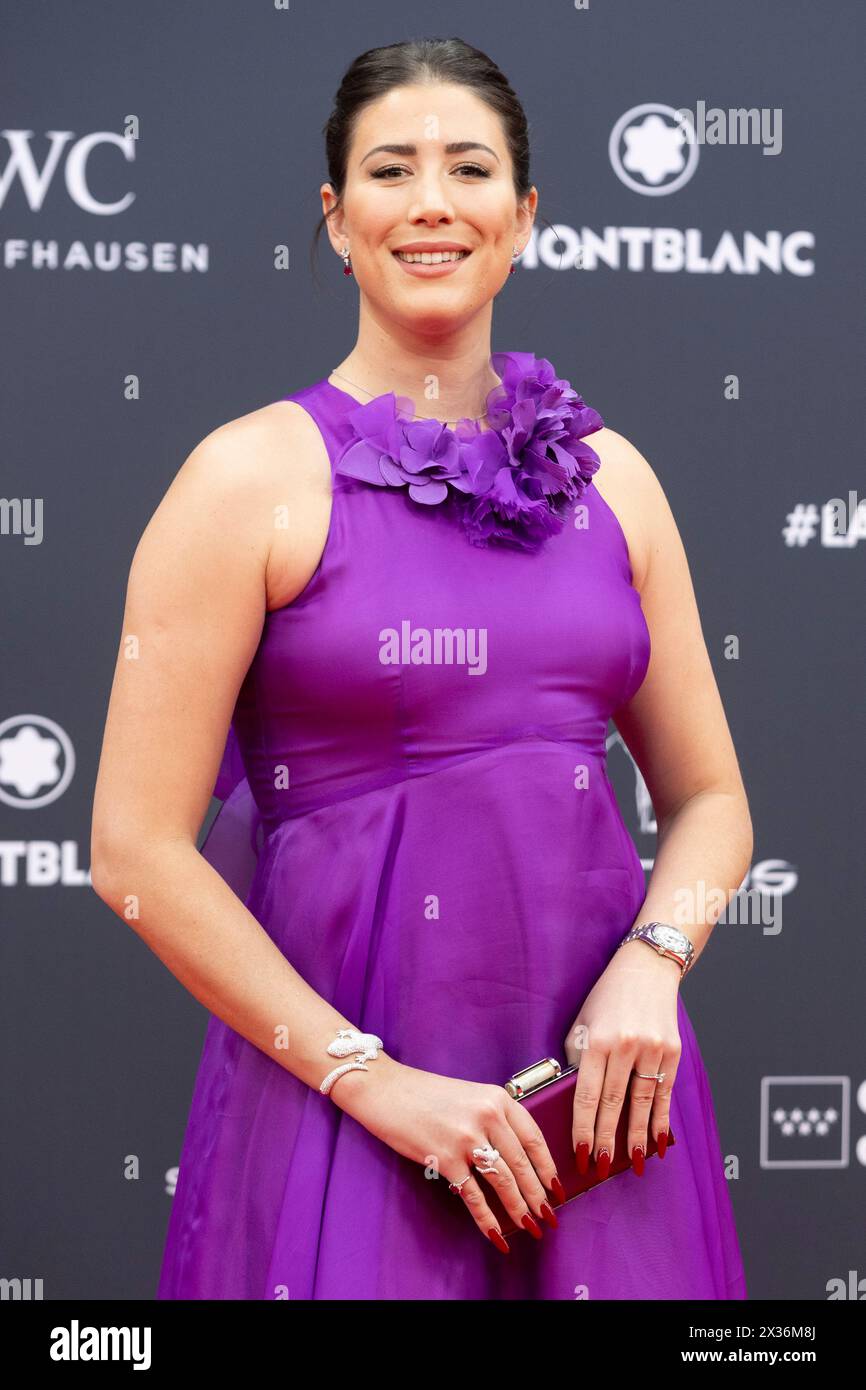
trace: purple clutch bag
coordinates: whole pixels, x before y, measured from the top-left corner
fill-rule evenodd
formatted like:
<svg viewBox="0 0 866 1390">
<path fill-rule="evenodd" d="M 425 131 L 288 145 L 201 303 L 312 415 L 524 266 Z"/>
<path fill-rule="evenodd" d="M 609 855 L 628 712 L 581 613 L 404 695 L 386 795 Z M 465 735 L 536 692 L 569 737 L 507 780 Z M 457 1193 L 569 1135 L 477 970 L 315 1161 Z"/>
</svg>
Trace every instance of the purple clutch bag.
<svg viewBox="0 0 866 1390">
<path fill-rule="evenodd" d="M 577 1065 L 562 1069 L 557 1059 L 546 1058 L 514 1074 L 504 1088 L 528 1110 L 542 1131 L 566 1195 L 565 1202 L 556 1202 L 550 1194 L 548 1199 L 555 1210 L 597 1186 L 632 1167 L 627 1147 L 631 1078 L 618 1123 L 608 1176 L 601 1180 L 591 1159 L 586 1175 L 579 1175 L 572 1145 L 573 1105 L 578 1072 Z M 492 1185 L 482 1179 L 485 1199 L 499 1222 L 503 1236 L 522 1231 L 504 1207 Z M 657 1154 L 657 1146 L 651 1132 L 647 1136 L 646 1159 Z M 669 1129 L 667 1147 L 675 1145 L 674 1133 Z"/>
</svg>

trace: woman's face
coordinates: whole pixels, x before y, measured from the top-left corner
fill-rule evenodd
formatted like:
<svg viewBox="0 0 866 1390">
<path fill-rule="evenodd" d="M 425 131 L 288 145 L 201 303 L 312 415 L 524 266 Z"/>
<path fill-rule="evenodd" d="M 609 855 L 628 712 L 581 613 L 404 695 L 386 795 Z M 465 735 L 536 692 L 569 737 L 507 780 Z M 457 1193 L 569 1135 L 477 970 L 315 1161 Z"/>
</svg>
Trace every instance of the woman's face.
<svg viewBox="0 0 866 1390">
<path fill-rule="evenodd" d="M 521 252 L 528 241 L 537 202 L 535 187 L 519 207 L 513 185 L 511 161 L 500 119 L 481 99 L 460 84 L 409 85 L 392 90 L 359 114 L 349 152 L 342 210 L 327 223 L 332 246 L 338 253 L 347 245 L 358 286 L 380 320 L 394 319 L 418 332 L 452 332 L 488 305 L 507 278 L 515 246 Z M 469 253 L 449 264 L 405 264 L 395 253 L 418 244 L 434 247 L 458 247 Z M 323 211 L 328 212 L 337 200 L 329 182 L 321 188 Z"/>
</svg>

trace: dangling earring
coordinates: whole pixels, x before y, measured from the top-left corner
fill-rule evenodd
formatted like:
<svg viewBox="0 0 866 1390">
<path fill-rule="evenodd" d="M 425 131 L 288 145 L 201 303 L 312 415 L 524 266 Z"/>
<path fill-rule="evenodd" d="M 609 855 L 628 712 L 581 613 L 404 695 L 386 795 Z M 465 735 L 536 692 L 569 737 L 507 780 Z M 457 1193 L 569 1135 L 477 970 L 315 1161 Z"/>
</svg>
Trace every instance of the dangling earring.
<svg viewBox="0 0 866 1390">
<path fill-rule="evenodd" d="M 351 267 L 349 249 L 345 246 L 340 253 L 344 262 L 344 275 L 350 275 L 353 273 Z"/>
<path fill-rule="evenodd" d="M 509 268 L 509 275 L 516 273 L 516 267 L 513 262 L 516 260 L 520 253 L 517 247 L 515 245 L 512 258 L 512 263 Z"/>
</svg>

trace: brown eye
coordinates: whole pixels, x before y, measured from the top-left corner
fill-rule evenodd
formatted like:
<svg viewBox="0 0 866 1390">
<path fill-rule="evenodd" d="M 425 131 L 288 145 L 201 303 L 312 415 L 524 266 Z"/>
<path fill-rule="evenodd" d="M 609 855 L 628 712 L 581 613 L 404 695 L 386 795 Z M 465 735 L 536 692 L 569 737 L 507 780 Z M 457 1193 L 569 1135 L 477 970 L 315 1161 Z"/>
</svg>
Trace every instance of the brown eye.
<svg viewBox="0 0 866 1390">
<path fill-rule="evenodd" d="M 489 171 L 481 166 L 473 164 L 464 164 L 456 168 L 455 172 L 484 178 L 489 177 Z M 391 175 L 409 172 L 400 166 L 386 166 L 373 172 L 372 177 L 379 179 L 389 180 Z"/>
</svg>

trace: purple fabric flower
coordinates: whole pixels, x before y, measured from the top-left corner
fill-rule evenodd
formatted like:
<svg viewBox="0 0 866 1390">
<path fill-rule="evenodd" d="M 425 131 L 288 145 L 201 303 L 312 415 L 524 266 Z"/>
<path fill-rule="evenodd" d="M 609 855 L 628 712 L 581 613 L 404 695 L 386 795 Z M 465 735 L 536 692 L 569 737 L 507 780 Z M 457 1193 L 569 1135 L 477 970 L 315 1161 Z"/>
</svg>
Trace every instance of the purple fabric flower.
<svg viewBox="0 0 866 1390">
<path fill-rule="evenodd" d="M 409 495 L 416 501 L 433 504 L 443 501 L 448 494 L 448 483 L 465 491 L 464 469 L 457 440 L 453 432 L 439 421 L 402 418 L 414 414 L 414 403 L 388 392 L 351 412 L 348 417 L 355 434 L 340 455 L 335 471 L 381 486 L 408 487 Z"/>
<path fill-rule="evenodd" d="M 436 420 L 412 420 L 414 402 L 388 392 L 353 411 L 347 416 L 354 432 L 337 459 L 335 471 L 381 486 L 406 487 L 414 501 L 432 504 L 443 502 L 451 493 L 462 495 L 461 522 L 471 542 L 483 546 L 495 541 L 535 550 L 545 539 L 563 528 L 563 505 L 577 501 L 601 462 L 582 437 L 603 428 L 603 420 L 564 379 L 558 379 L 550 362 L 527 353 L 499 353 L 490 359 L 502 382 L 487 396 L 487 415 L 491 428 L 485 430 L 471 420 L 460 421 L 454 430 Z"/>
</svg>

